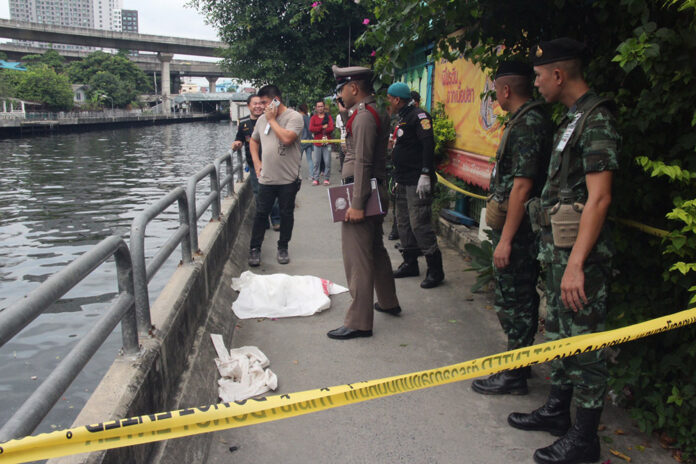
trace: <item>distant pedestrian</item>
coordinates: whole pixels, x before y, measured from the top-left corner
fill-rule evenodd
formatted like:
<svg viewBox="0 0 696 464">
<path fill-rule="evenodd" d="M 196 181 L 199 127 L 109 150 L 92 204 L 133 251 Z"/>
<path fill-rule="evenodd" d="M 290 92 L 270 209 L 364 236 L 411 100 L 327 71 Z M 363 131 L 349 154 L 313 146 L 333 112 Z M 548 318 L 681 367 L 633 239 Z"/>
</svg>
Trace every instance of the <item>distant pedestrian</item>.
<svg viewBox="0 0 696 464">
<path fill-rule="evenodd" d="M 393 168 L 393 178 L 395 182 L 396 211 L 398 231 L 402 246 L 401 250 L 404 261 L 394 273 L 395 278 L 419 276 L 418 259 L 419 254 L 424 254 L 428 267 L 426 277 L 421 283 L 421 288 L 432 288 L 438 286 L 444 279 L 441 254 L 431 220 L 432 214 L 433 188 L 435 184 L 434 159 L 434 138 L 431 115 L 411 104 L 411 92 L 407 85 L 399 81 L 389 86 L 387 96 L 392 113 L 398 112 L 399 120 L 396 131 L 396 139 L 392 153 Z"/>
<path fill-rule="evenodd" d="M 295 198 L 301 183 L 300 172 L 301 158 L 299 137 L 303 128 L 303 120 L 301 114 L 288 108 L 283 104 L 281 91 L 274 85 L 266 85 L 260 89 L 258 94 L 265 107 L 264 113 L 258 120 L 250 141 L 250 148 L 259 183 L 259 190 L 256 214 L 253 226 L 250 245 L 249 266 L 259 266 L 261 258 L 261 247 L 264 237 L 266 218 L 270 212 L 274 201 L 278 199 L 280 211 L 280 234 L 277 246 L 277 259 L 280 264 L 287 264 L 289 260 L 288 245 L 292 235 L 294 219 Z M 263 163 L 258 155 L 263 149 Z"/>
<path fill-rule="evenodd" d="M 304 123 L 303 131 L 301 137 L 302 140 L 309 140 L 313 138 L 313 136 L 309 129 L 310 119 L 307 103 L 302 103 L 299 107 L 299 111 L 302 115 Z M 304 153 L 307 161 L 308 171 L 308 177 L 311 181 L 314 168 L 312 154 L 314 146 L 312 143 L 302 143 L 301 146 L 302 153 Z"/>
<path fill-rule="evenodd" d="M 325 105 L 323 99 L 316 102 L 315 109 L 315 113 L 310 119 L 310 130 L 315 140 L 325 140 L 331 137 L 334 127 L 334 123 L 330 114 L 325 111 Z M 312 185 L 319 185 L 320 181 L 321 167 L 322 160 L 324 164 L 324 185 L 330 185 L 331 153 L 331 145 L 325 142 L 318 142 L 314 144 L 313 160 L 314 162 L 314 170 L 312 180 Z"/>
<path fill-rule="evenodd" d="M 253 132 L 257 119 L 262 115 L 265 108 L 260 99 L 257 95 L 252 95 L 247 98 L 247 107 L 249 111 L 249 116 L 242 118 L 239 122 L 237 133 L 234 141 L 232 145 L 232 150 L 238 150 L 244 146 L 245 157 L 249 171 L 251 186 L 256 200 L 258 197 L 259 184 L 249 146 L 249 141 Z M 269 219 L 274 230 L 279 230 L 280 217 L 279 208 L 277 201 L 273 204 Z M 262 154 L 260 151 L 259 156 L 262 160 Z"/>
<path fill-rule="evenodd" d="M 372 192 L 370 179 L 376 178 L 384 210 L 388 209 L 388 198 L 386 194 L 386 148 L 389 128 L 387 116 L 379 113 L 372 89 L 372 71 L 362 67 L 339 68 L 333 65 L 333 72 L 338 84 L 336 92 L 352 114 L 346 121 L 347 134 L 346 139 L 347 150 L 343 174 L 343 183 L 353 183 L 353 196 L 341 227 L 342 251 L 346 275 L 352 300 L 342 326 L 328 332 L 327 336 L 333 339 L 346 339 L 372 336 L 374 309 L 395 316 L 402 312 L 397 298 L 391 263 L 383 242 L 383 215 L 365 216 L 365 205 Z M 375 293 L 378 301 L 373 305 Z"/>
<path fill-rule="evenodd" d="M 336 128 L 338 128 L 340 132 L 339 159 L 340 164 L 339 169 L 339 173 L 342 173 L 343 166 L 345 158 L 346 148 L 346 131 L 345 122 L 340 114 L 347 114 L 347 110 L 339 100 L 337 104 L 339 112 L 336 117 Z"/>
</svg>

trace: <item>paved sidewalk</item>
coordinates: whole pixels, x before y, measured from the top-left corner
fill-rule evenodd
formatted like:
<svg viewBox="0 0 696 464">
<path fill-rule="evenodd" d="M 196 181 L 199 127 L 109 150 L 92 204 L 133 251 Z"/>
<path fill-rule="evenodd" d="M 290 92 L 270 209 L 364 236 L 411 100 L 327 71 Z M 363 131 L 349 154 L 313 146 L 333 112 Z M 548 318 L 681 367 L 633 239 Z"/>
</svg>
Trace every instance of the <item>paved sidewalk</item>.
<svg viewBox="0 0 696 464">
<path fill-rule="evenodd" d="M 547 366 L 535 366 L 529 396 L 480 396 L 470 390 L 471 380 L 361 403 L 289 419 L 215 433 L 208 463 L 512 463 L 531 463 L 533 450 L 551 444 L 555 438 L 545 433 L 520 431 L 507 426 L 506 417 L 511 411 L 530 411 L 543 403 L 548 391 Z M 333 297 L 331 308 L 315 316 L 305 318 L 240 320 L 232 341 L 226 340 L 228 347 L 256 345 L 267 355 L 279 380 L 279 394 L 390 376 L 456 363 L 505 350 L 505 340 L 491 305 L 491 294 L 472 294 L 469 290 L 475 279 L 459 251 L 441 242 L 446 278 L 444 285 L 425 291 L 418 286 L 425 273 L 425 263 L 421 257 L 421 277 L 397 280 L 397 291 L 403 311 L 401 318 L 375 313 L 374 337 L 341 341 L 328 339 L 326 332 L 341 325 L 350 297 L 347 293 Z M 315 275 L 346 285 L 340 246 L 340 226 L 330 222 L 326 186 L 312 186 L 305 178 L 297 199 L 294 234 L 289 247 L 291 263 L 282 267 L 275 260 L 277 232 L 267 231 L 262 253 L 262 265 L 253 272 L 265 274 L 282 272 L 294 275 Z M 611 408 L 605 411 L 601 461 L 626 462 L 608 452 L 611 448 L 629 455 L 634 463 L 670 463 L 675 461 L 654 440 L 637 433 L 624 411 Z M 386 242 L 395 268 L 401 260 L 392 242 Z M 333 184 L 338 182 L 338 160 L 333 160 Z M 644 451 L 638 451 L 637 445 L 648 445 Z M 615 435 L 617 429 L 623 430 L 625 435 Z"/>
</svg>

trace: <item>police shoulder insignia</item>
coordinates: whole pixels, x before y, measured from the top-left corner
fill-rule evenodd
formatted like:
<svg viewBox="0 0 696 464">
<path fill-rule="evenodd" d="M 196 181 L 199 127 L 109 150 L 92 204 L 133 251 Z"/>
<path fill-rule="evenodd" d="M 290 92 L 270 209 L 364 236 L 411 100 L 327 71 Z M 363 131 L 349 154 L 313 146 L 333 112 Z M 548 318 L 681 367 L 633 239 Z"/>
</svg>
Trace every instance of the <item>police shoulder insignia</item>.
<svg viewBox="0 0 696 464">
<path fill-rule="evenodd" d="M 358 107 L 358 110 L 363 110 L 365 109 L 365 105 L 364 103 L 360 103 Z"/>
<path fill-rule="evenodd" d="M 430 130 L 432 126 L 431 127 L 431 123 L 429 119 L 422 119 L 421 121 L 421 125 L 424 131 L 425 130 Z"/>
<path fill-rule="evenodd" d="M 417 113 L 419 114 L 417 115 L 419 119 L 423 119 L 427 118 L 427 117 L 426 113 L 422 112 L 421 113 Z"/>
</svg>

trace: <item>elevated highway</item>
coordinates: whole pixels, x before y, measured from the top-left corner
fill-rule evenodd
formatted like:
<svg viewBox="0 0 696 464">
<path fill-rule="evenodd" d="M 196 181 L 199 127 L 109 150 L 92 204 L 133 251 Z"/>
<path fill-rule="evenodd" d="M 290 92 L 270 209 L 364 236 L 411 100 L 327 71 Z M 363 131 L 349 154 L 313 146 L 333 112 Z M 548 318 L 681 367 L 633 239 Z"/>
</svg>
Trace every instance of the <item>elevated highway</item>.
<svg viewBox="0 0 696 464">
<path fill-rule="evenodd" d="M 121 32 L 52 25 L 10 20 L 0 18 L 0 38 L 31 41 L 106 48 L 156 52 L 159 63 L 154 62 L 150 65 L 159 67 L 162 78 L 161 95 L 166 113 L 170 111 L 169 98 L 171 86 L 170 77 L 173 55 L 178 54 L 212 57 L 220 57 L 227 47 L 224 42 Z M 214 91 L 215 81 L 219 76 L 203 74 L 210 81 L 210 88 Z M 182 68 L 191 73 L 198 72 L 195 65 L 182 65 Z"/>
</svg>

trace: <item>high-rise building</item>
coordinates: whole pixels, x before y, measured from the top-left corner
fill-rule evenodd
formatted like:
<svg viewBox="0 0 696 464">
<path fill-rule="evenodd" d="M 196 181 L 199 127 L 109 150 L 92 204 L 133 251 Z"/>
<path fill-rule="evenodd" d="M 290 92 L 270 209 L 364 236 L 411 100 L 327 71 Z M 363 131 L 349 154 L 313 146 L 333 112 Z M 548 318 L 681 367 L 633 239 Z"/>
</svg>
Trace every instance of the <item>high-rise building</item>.
<svg viewBox="0 0 696 464">
<path fill-rule="evenodd" d="M 122 24 L 122 31 L 124 32 L 139 33 L 138 22 L 138 10 L 121 10 Z"/>
<path fill-rule="evenodd" d="M 115 10 L 122 10 L 123 0 L 9 0 L 10 12 L 10 18 L 14 20 L 73 27 L 80 27 L 105 30 L 121 30 L 121 15 L 116 15 Z M 53 48 L 61 49 L 88 50 L 93 48 L 81 46 L 56 44 Z M 22 41 L 22 43 L 33 46 L 48 47 L 48 44 Z"/>
</svg>

